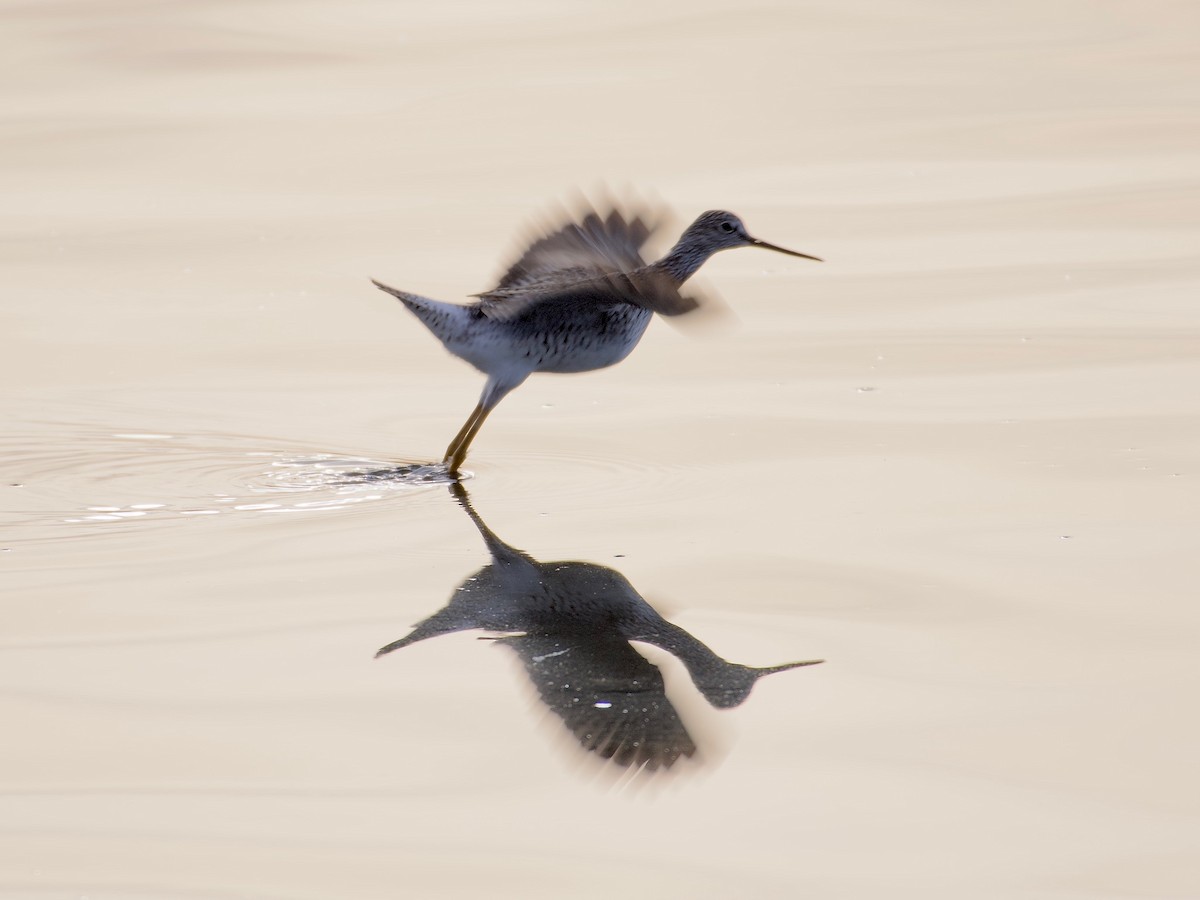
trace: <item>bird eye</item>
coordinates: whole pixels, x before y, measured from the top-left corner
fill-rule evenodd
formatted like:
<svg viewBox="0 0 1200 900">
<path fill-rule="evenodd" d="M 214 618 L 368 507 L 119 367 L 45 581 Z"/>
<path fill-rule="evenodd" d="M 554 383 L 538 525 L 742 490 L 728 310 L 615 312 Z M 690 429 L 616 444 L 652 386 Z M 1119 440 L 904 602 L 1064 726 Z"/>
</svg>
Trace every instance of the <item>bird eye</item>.
<svg viewBox="0 0 1200 900">
<path fill-rule="evenodd" d="M 719 226 L 720 230 L 726 233 L 732 233 L 735 229 L 735 227 L 730 221 L 726 220 L 721 222 Z"/>
</svg>

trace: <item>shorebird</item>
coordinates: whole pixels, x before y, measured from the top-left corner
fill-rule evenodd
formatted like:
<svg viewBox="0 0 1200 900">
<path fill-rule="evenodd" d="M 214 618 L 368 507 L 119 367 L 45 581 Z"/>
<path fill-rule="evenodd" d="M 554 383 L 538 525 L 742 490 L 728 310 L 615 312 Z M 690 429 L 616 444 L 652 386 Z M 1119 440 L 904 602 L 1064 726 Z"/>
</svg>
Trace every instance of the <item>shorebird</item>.
<svg viewBox="0 0 1200 900">
<path fill-rule="evenodd" d="M 496 641 L 517 654 L 542 703 L 567 726 L 585 750 L 629 768 L 668 769 L 682 756 L 694 756 L 696 745 L 667 695 L 662 672 L 629 644 L 633 640 L 657 646 L 683 662 L 695 687 L 715 709 L 728 709 L 744 703 L 758 680 L 770 674 L 817 664 L 822 660 L 808 660 L 765 667 L 751 667 L 727 661 L 687 631 L 663 618 L 618 571 L 583 561 L 540 562 L 498 538 L 475 511 L 461 482 L 454 482 L 449 488 L 482 537 L 492 559 L 458 586 L 445 607 L 417 624 L 408 635 L 379 649 L 377 657 L 433 637 L 475 629 L 502 634 Z"/>
<path fill-rule="evenodd" d="M 429 299 L 371 280 L 378 288 L 398 298 L 451 352 L 488 376 L 477 405 L 447 448 L 443 462 L 449 476 L 456 477 L 476 434 L 498 402 L 535 372 L 572 373 L 605 368 L 623 360 L 636 346 L 654 313 L 674 317 L 699 307 L 699 300 L 681 293 L 681 287 L 715 252 L 748 245 L 820 262 L 818 258 L 752 238 L 738 215 L 717 209 L 700 214 L 663 258 L 648 264 L 641 250 L 658 225 L 639 214 L 628 216 L 614 207 L 605 213 L 587 209 L 530 243 L 492 289 L 476 295 L 478 302 L 462 305 Z"/>
</svg>

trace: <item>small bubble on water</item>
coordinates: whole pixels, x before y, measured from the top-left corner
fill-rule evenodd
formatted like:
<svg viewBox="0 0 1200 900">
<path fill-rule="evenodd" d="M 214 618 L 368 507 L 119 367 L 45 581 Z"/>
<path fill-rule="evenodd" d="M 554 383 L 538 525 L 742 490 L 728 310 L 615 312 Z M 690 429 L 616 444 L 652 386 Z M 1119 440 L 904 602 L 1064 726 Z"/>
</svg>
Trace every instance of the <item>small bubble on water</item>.
<svg viewBox="0 0 1200 900">
<path fill-rule="evenodd" d="M 856 389 L 858 393 L 867 393 L 876 391 L 876 387 L 872 386 L 861 386 Z"/>
</svg>

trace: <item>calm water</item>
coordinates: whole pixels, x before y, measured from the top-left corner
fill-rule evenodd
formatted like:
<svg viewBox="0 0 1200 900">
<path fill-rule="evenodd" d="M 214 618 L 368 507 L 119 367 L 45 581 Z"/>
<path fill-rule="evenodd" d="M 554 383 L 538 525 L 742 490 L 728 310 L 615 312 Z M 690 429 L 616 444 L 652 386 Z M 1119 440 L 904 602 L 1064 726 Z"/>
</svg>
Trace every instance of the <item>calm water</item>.
<svg viewBox="0 0 1200 900">
<path fill-rule="evenodd" d="M 884 4 L 651 7 L 340 5 L 9 5 L 2 230 L 5 273 L 0 558 L 5 586 L 0 898 L 174 900 L 513 896 L 1076 898 L 1198 896 L 1195 560 L 1200 357 L 1196 11 L 1190 6 Z M 443 485 L 346 478 L 347 472 L 436 459 L 472 407 L 482 383 L 367 278 L 449 300 L 488 287 L 527 221 L 569 187 L 600 179 L 652 189 L 685 220 L 706 207 L 733 208 L 759 237 L 827 258 L 821 266 L 747 250 L 721 255 L 702 274 L 731 312 L 699 331 L 655 323 L 630 360 L 603 374 L 536 377 L 502 403 L 473 446 L 465 497 Z M 373 658 L 443 608 L 430 637 Z M 754 681 L 752 668 L 826 659 Z"/>
</svg>

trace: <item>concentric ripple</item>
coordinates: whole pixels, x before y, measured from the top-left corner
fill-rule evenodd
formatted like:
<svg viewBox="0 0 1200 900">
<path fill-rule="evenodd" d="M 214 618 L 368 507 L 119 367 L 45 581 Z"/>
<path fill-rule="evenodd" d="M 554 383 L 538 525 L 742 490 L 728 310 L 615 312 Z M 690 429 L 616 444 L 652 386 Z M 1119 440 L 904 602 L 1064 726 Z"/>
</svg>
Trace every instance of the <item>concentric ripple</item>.
<svg viewBox="0 0 1200 900">
<path fill-rule="evenodd" d="M 55 429 L 48 433 L 5 436 L 0 442 L 5 458 L 5 544 L 17 536 L 32 539 L 76 536 L 116 526 L 124 530 L 168 521 L 239 515 L 310 514 L 360 507 L 451 481 L 443 467 L 297 450 L 264 450 L 262 438 L 232 435 L 79 432 Z"/>
</svg>

